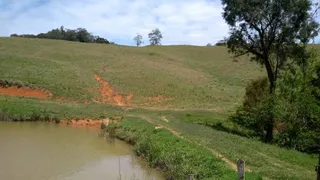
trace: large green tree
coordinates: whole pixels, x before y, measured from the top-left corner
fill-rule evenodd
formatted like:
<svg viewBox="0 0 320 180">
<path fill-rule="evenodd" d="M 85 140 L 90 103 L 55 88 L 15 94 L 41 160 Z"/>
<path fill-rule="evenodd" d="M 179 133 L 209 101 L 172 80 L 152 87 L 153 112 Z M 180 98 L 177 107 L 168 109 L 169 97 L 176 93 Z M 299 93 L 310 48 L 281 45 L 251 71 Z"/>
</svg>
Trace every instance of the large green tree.
<svg viewBox="0 0 320 180">
<path fill-rule="evenodd" d="M 295 52 L 306 52 L 306 47 L 300 44 L 305 44 L 316 36 L 319 30 L 319 26 L 314 17 L 314 5 L 311 0 L 222 0 L 223 8 L 224 9 L 223 16 L 230 28 L 230 36 L 227 41 L 228 48 L 236 57 L 244 55 L 250 55 L 251 59 L 259 63 L 265 67 L 269 83 L 269 94 L 272 100 L 275 92 L 278 75 L 286 63 L 289 59 L 293 59 L 300 54 Z M 271 142 L 273 138 L 274 120 L 274 111 L 271 106 L 268 117 L 265 129 L 266 131 L 265 142 Z"/>
</svg>

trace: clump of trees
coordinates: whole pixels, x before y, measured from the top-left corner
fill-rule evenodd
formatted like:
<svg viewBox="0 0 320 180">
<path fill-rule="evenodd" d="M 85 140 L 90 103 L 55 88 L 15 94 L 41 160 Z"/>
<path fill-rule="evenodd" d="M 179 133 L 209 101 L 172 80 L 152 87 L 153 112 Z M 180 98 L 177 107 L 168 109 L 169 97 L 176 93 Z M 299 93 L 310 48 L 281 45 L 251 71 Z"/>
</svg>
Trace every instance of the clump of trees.
<svg viewBox="0 0 320 180">
<path fill-rule="evenodd" d="M 157 28 L 153 30 L 148 34 L 149 42 L 151 43 L 149 44 L 153 46 L 157 45 L 161 45 L 161 41 L 163 37 L 161 31 Z M 137 47 L 139 47 L 142 43 L 143 45 L 143 39 L 142 35 L 141 35 L 137 33 L 137 34 L 133 39 Z"/>
<path fill-rule="evenodd" d="M 234 121 L 241 125 L 255 130 L 257 134 L 267 143 L 276 143 L 282 146 L 288 147 L 307 152 L 312 152 L 320 146 L 317 138 L 320 134 L 319 87 L 319 59 L 307 48 L 307 44 L 317 36 L 319 31 L 319 25 L 316 21 L 315 15 L 319 7 L 310 0 L 240 0 L 236 1 L 222 0 L 223 8 L 224 9 L 223 16 L 230 28 L 230 37 L 227 38 L 226 44 L 230 52 L 237 57 L 245 55 L 250 56 L 251 60 L 255 61 L 263 66 L 267 73 L 265 78 L 255 80 L 248 85 L 244 103 L 231 118 Z"/>
<path fill-rule="evenodd" d="M 67 29 L 62 26 L 60 28 L 52 29 L 53 30 L 46 32 L 48 33 L 41 33 L 37 35 L 29 34 L 22 34 L 20 35 L 16 34 L 12 34 L 11 37 L 15 37 L 32 38 L 38 38 L 51 39 L 55 39 L 71 41 L 83 42 L 88 43 L 100 43 L 107 44 L 112 43 L 107 40 L 107 39 L 97 36 L 95 36 L 90 33 L 84 28 L 71 29 Z"/>
<path fill-rule="evenodd" d="M 226 46 L 227 44 L 227 40 L 224 39 L 219 41 L 214 45 L 217 46 Z"/>
</svg>

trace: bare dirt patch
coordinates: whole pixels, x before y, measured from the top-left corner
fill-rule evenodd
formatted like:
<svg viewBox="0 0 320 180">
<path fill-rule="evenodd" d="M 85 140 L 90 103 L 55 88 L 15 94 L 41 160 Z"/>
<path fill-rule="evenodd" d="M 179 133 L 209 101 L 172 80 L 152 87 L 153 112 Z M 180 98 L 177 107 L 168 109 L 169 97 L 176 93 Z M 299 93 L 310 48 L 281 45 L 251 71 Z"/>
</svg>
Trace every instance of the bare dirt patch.
<svg viewBox="0 0 320 180">
<path fill-rule="evenodd" d="M 106 119 L 95 120 L 91 119 L 87 119 L 73 120 L 63 120 L 59 123 L 62 125 L 67 125 L 73 127 L 91 127 L 97 129 L 99 129 L 100 128 L 102 123 L 106 124 L 107 125 L 108 125 L 110 121 L 107 117 Z"/>
<path fill-rule="evenodd" d="M 163 115 L 161 119 L 166 122 L 168 123 L 170 121 L 164 116 Z"/>
<path fill-rule="evenodd" d="M 8 87 L 0 87 L 0 95 L 16 96 L 27 97 L 32 97 L 42 99 L 47 99 L 51 97 L 52 97 L 52 93 L 37 89 L 25 88 L 20 87 L 20 88 L 15 86 L 12 86 Z"/>
<path fill-rule="evenodd" d="M 112 89 L 108 82 L 103 79 L 97 75 L 94 75 L 95 79 L 100 83 L 99 91 L 100 95 L 96 98 L 92 100 L 95 102 L 105 104 L 110 104 L 114 105 L 123 106 L 129 105 L 129 101 L 133 98 L 134 95 L 133 94 L 125 95 L 121 95 L 117 92 Z M 91 90 L 89 91 L 95 91 L 93 90 L 89 89 Z"/>
</svg>

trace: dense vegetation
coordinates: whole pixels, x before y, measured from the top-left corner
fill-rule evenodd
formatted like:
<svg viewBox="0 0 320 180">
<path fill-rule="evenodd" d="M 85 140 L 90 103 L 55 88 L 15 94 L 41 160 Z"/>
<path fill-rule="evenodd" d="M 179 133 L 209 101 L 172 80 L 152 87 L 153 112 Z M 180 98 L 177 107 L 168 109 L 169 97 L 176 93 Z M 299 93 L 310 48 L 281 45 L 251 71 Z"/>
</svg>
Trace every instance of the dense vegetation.
<svg viewBox="0 0 320 180">
<path fill-rule="evenodd" d="M 90 33 L 84 28 L 70 29 L 65 29 L 62 25 L 60 28 L 52 29 L 53 30 L 46 32 L 48 33 L 41 33 L 36 35 L 30 34 L 22 34 L 20 35 L 16 34 L 12 34 L 11 37 L 15 37 L 32 38 L 38 38 L 51 39 L 55 39 L 71 41 L 83 42 L 88 43 L 102 43 L 107 44 L 111 43 L 106 39 L 98 36 L 95 36 Z"/>
<path fill-rule="evenodd" d="M 318 4 L 314 4 L 309 0 L 251 1 L 232 1 L 222 0 L 224 7 L 224 11 L 223 16 L 230 28 L 230 36 L 227 40 L 227 45 L 230 51 L 237 57 L 244 55 L 250 55 L 252 59 L 265 67 L 267 79 L 259 79 L 251 83 L 247 88 L 245 100 L 243 105 L 231 119 L 245 127 L 253 129 L 267 143 L 275 142 L 279 145 L 307 152 L 314 153 L 320 151 L 320 139 L 318 140 L 320 134 L 320 130 L 319 126 L 320 122 L 319 99 L 313 94 L 317 94 L 319 88 L 316 84 L 312 83 L 318 79 L 317 69 L 319 62 L 318 56 L 307 48 L 307 44 L 315 38 L 318 34 L 320 27 L 316 20 L 315 15 L 319 9 Z M 275 128 L 279 131 L 276 137 L 274 136 Z M 282 126 L 281 129 L 275 125 Z"/>
</svg>

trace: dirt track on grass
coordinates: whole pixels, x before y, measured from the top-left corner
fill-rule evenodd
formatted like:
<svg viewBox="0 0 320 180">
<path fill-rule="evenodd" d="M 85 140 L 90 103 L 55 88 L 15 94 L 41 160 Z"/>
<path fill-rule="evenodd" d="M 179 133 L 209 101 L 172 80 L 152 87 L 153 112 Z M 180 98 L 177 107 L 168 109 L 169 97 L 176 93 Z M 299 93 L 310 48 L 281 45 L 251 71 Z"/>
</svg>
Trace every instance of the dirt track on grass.
<svg viewBox="0 0 320 180">
<path fill-rule="evenodd" d="M 182 139 L 184 139 L 188 141 L 193 142 L 203 147 L 208 150 L 215 156 L 219 158 L 228 164 L 233 170 L 237 171 L 237 164 L 236 164 L 227 158 L 225 157 L 221 154 L 212 149 L 205 146 L 201 144 L 187 139 L 180 135 L 180 133 L 166 126 L 159 124 L 158 124 L 154 122 L 149 118 L 145 116 L 138 116 L 144 120 L 148 121 L 149 123 L 154 124 L 156 129 L 163 128 L 169 131 L 174 135 Z M 247 168 L 246 167 L 246 171 L 251 172 L 251 170 Z M 163 117 L 162 118 L 163 120 Z"/>
</svg>

